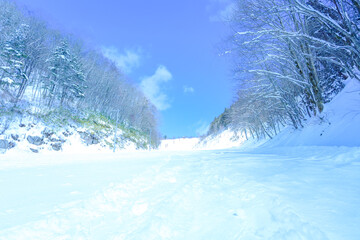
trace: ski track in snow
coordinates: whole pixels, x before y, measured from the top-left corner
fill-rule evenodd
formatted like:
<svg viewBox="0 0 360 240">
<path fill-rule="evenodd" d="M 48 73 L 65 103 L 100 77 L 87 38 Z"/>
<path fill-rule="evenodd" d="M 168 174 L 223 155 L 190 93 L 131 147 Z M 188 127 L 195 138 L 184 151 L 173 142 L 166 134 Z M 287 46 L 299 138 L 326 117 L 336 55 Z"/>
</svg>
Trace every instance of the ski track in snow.
<svg viewBox="0 0 360 240">
<path fill-rule="evenodd" d="M 250 239 L 269 239 L 273 240 L 290 239 L 298 240 L 309 239 L 360 239 L 360 158 L 360 148 L 323 148 L 317 151 L 313 148 L 295 148 L 287 154 L 259 153 L 244 153 L 232 150 L 226 151 L 205 151 L 183 152 L 149 153 L 147 157 L 134 155 L 133 159 L 119 164 L 116 160 L 93 163 L 94 168 L 101 166 L 102 170 L 98 172 L 89 170 L 86 163 L 66 164 L 59 169 L 63 172 L 55 177 L 63 188 L 71 188 L 77 179 L 86 178 L 74 188 L 65 193 L 55 191 L 51 193 L 42 192 L 39 201 L 44 201 L 48 198 L 47 194 L 55 194 L 54 206 L 49 207 L 49 211 L 34 210 L 27 213 L 34 216 L 33 220 L 15 223 L 11 226 L 0 227 L 0 239 L 40 239 L 115 239 Z M 110 177 L 92 190 L 87 190 L 87 185 L 117 171 L 119 175 L 129 172 L 135 173 L 120 179 Z M 6 209 L 6 203 L 0 210 L 0 222 L 6 222 L 7 216 L 21 210 L 21 205 L 16 209 Z M 29 167 L 24 170 L 36 173 L 33 178 L 43 177 L 51 166 L 42 166 L 42 174 Z M 0 177 L 0 185 L 4 190 L 1 194 L 16 190 L 4 185 L 5 180 Z M 70 171 L 76 165 L 84 172 L 91 171 L 91 176 Z M 52 181 L 44 181 L 40 184 L 52 186 Z M 1 174 L 11 170 L 5 169 L 0 170 Z M 25 197 L 32 196 L 30 191 Z M 65 194 L 73 196 L 64 198 Z M 20 199 L 11 199 L 15 202 Z"/>
</svg>

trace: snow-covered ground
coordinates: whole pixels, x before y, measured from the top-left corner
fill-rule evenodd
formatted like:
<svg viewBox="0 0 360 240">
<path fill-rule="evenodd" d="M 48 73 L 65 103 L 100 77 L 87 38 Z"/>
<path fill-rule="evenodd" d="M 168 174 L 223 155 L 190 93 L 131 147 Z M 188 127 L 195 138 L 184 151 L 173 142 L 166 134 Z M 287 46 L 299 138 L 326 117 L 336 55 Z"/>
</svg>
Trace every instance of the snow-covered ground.
<svg viewBox="0 0 360 240">
<path fill-rule="evenodd" d="M 346 86 L 331 102 L 326 104 L 324 110 L 319 116 L 308 119 L 304 124 L 304 128 L 295 129 L 291 126 L 284 127 L 281 132 L 272 139 L 263 139 L 259 141 L 251 139 L 248 140 L 239 133 L 230 130 L 226 130 L 215 136 L 211 135 L 202 140 L 198 143 L 193 145 L 192 149 L 215 149 L 236 148 L 244 150 L 259 148 L 274 148 L 294 146 L 342 146 L 353 147 L 360 146 L 360 117 L 360 82 L 355 79 L 350 79 L 345 82 Z M 176 145 L 180 147 L 182 145 Z"/>
<path fill-rule="evenodd" d="M 309 120 L 302 129 L 295 130 L 290 127 L 288 127 L 272 140 L 266 143 L 264 147 L 281 146 L 360 146 L 360 138 L 358 137 L 360 134 L 360 82 L 355 79 L 351 79 L 346 82 L 345 88 L 329 103 L 325 105 L 324 111 L 321 115 L 321 118 L 313 118 Z"/>
<path fill-rule="evenodd" d="M 147 239 L 297 239 L 360 239 L 360 148 L 316 147 L 295 147 L 267 152 L 243 152 L 232 150 L 175 152 L 152 152 L 92 155 L 65 155 L 45 154 L 16 156 L 2 155 L 0 161 L 0 239 L 8 240 L 15 239 Z"/>
<path fill-rule="evenodd" d="M 59 144 L 59 148 L 57 151 L 70 154 L 71 153 L 96 153 L 100 152 L 107 153 L 113 152 L 114 134 L 109 130 L 110 134 L 105 131 L 100 132 L 105 136 L 96 136 L 97 144 L 92 144 L 86 143 L 86 136 L 88 142 L 91 135 L 92 129 L 78 126 L 59 127 L 49 126 L 43 122 L 33 117 L 28 116 L 23 118 L 18 117 L 13 119 L 3 134 L 0 134 L 0 141 L 6 140 L 8 142 L 12 142 L 15 146 L 12 148 L 8 149 L 0 147 L 0 155 L 6 153 L 6 154 L 33 153 L 33 150 L 42 153 L 48 153 L 55 152 L 52 146 L 54 144 Z M 117 151 L 134 151 L 138 150 L 137 144 L 124 136 L 124 132 L 120 129 L 117 129 L 117 145 L 115 149 Z M 41 138 L 41 144 L 37 145 L 30 143 L 27 139 L 29 136 Z M 145 143 L 147 141 L 145 137 L 138 137 L 138 142 Z M 0 129 L 2 129 L 2 123 L 5 119 L 0 118 Z M 81 135 L 81 133 L 85 133 L 85 139 Z M 16 139 L 12 138 L 16 135 Z M 47 134 L 43 132 L 48 132 Z M 105 143 L 110 143 L 109 145 Z"/>
<path fill-rule="evenodd" d="M 229 130 L 226 130 L 215 136 L 209 136 L 204 139 L 198 138 L 188 138 L 170 139 L 162 140 L 158 150 L 163 151 L 174 151 L 195 150 L 213 150 L 226 149 L 234 147 L 238 147 L 242 145 L 245 141 L 245 137 L 233 131 Z"/>
<path fill-rule="evenodd" d="M 0 156 L 0 239 L 46 240 L 81 239 L 214 239 L 327 240 L 360 240 L 360 113 L 360 83 L 349 80 L 345 89 L 330 103 L 326 105 L 322 120 L 310 118 L 303 130 L 284 129 L 281 134 L 269 141 L 258 142 L 248 141 L 229 131 L 201 142 L 197 139 L 180 139 L 163 141 L 159 151 L 123 152 L 114 154 L 104 151 L 83 147 L 75 153 L 72 148 L 64 146 L 64 152 L 41 151 L 38 155 L 22 151 L 10 151 Z M 74 147 L 79 140 L 69 141 Z M 225 150 L 218 148 L 239 147 Z"/>
<path fill-rule="evenodd" d="M 199 143 L 200 139 L 198 138 L 180 138 L 178 139 L 168 139 L 162 140 L 160 145 L 159 148 L 160 151 L 183 151 L 190 150 L 194 149 L 197 144 Z"/>
</svg>

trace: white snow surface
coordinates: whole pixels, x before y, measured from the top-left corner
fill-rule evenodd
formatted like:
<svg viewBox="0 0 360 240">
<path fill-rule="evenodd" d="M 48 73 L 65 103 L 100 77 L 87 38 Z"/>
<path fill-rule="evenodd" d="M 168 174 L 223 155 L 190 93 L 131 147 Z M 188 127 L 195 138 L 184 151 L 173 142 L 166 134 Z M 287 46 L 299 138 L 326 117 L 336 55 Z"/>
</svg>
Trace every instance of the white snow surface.
<svg viewBox="0 0 360 240">
<path fill-rule="evenodd" d="M 11 141 L 11 134 L 15 134 L 19 136 L 19 141 L 15 141 L 17 145 L 13 148 L 8 150 L 0 149 L 0 160 L 3 153 L 13 155 L 17 155 L 20 153 L 28 153 L 32 154 L 31 148 L 39 150 L 42 153 L 50 153 L 55 151 L 51 148 L 51 143 L 45 139 L 45 144 L 38 146 L 32 145 L 26 140 L 27 136 L 42 136 L 42 131 L 48 127 L 41 121 L 34 123 L 34 119 L 27 117 L 22 119 L 16 119 L 11 123 L 9 127 L 5 132 L 8 135 L 0 135 L 0 139 L 6 139 Z M 62 145 L 61 152 L 69 154 L 93 153 L 97 153 L 101 152 L 105 153 L 109 153 L 113 151 L 113 149 L 102 144 L 86 145 L 77 131 L 82 131 L 86 132 L 89 130 L 85 128 L 77 128 L 76 131 L 71 127 L 66 128 L 54 129 L 54 133 L 53 137 L 66 140 Z M 122 148 L 117 147 L 115 151 L 125 151 L 129 152 L 137 150 L 136 143 L 127 140 L 122 141 Z M 72 135 L 65 137 L 62 133 L 67 131 Z M 111 135 L 106 140 L 113 142 L 113 136 Z M 118 129 L 118 136 L 122 134 L 121 129 Z M 24 124 L 24 127 L 19 127 L 20 122 Z"/>
<path fill-rule="evenodd" d="M 233 131 L 226 129 L 228 130 L 225 130 L 219 134 L 214 136 L 209 136 L 204 139 L 197 144 L 197 145 L 193 147 L 197 149 L 209 150 L 220 149 L 224 149 L 236 147 L 241 146 L 243 145 L 246 139 L 242 134 Z"/>
<path fill-rule="evenodd" d="M 237 150 L 191 151 L 174 152 L 158 151 L 135 153 L 107 154 L 48 154 L 0 155 L 0 240 L 21 239 L 47 239 L 186 239 L 322 239 L 360 239 L 360 148 L 334 147 L 292 147 L 286 151 L 273 149 L 272 152 L 244 152 Z"/>
<path fill-rule="evenodd" d="M 245 142 L 245 137 L 233 131 L 229 130 L 226 130 L 215 136 L 209 136 L 204 139 L 198 138 L 188 138 L 170 139 L 162 140 L 158 150 L 165 151 L 173 151 L 196 150 L 211 150 L 226 149 L 240 146 Z"/>
<path fill-rule="evenodd" d="M 274 139 L 262 142 L 244 141 L 243 137 L 227 131 L 202 143 L 197 139 L 164 140 L 159 151 L 153 151 L 109 153 L 83 147 L 75 153 L 71 149 L 58 153 L 47 151 L 34 154 L 23 151 L 10 151 L 0 156 L 0 240 L 19 240 L 109 239 L 113 240 L 128 239 L 197 239 L 222 240 L 226 239 L 307 240 L 360 240 L 360 146 L 359 97 L 360 83 L 350 80 L 343 91 L 330 103 L 325 106 L 322 124 L 316 119 L 310 119 L 302 130 L 285 129 Z M 239 147 L 229 149 L 205 150 L 200 149 Z"/>
<path fill-rule="evenodd" d="M 159 150 L 164 151 L 179 151 L 190 150 L 194 149 L 197 144 L 199 143 L 200 139 L 198 138 L 180 138 L 176 139 L 170 139 L 162 140 L 160 146 L 159 145 Z"/>
<path fill-rule="evenodd" d="M 322 120 L 319 118 L 311 118 L 302 129 L 295 130 L 290 127 L 289 126 L 272 140 L 267 142 L 264 147 L 281 146 L 350 146 L 360 146 L 360 82 L 355 79 L 348 80 L 344 89 L 329 103 L 325 105 L 324 111 L 321 115 Z"/>
<path fill-rule="evenodd" d="M 6 77 L 2 79 L 1 82 L 3 82 L 3 83 L 11 85 L 14 81 L 10 78 L 8 77 Z"/>
</svg>

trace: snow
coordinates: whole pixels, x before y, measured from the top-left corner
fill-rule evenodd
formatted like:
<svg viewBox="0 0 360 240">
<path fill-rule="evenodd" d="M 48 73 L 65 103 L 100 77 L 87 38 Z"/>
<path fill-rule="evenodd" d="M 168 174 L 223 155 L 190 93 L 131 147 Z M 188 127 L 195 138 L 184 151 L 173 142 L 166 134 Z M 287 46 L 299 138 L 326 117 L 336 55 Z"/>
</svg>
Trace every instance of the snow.
<svg viewBox="0 0 360 240">
<path fill-rule="evenodd" d="M 360 119 L 360 83 L 355 78 L 347 81 L 344 89 L 329 103 L 325 105 L 325 109 L 321 116 L 322 120 L 318 118 L 313 118 L 308 121 L 303 129 L 295 130 L 290 127 L 285 129 L 271 141 L 267 142 L 263 147 L 286 146 L 347 146 L 351 147 L 356 146 L 360 146 Z"/>
<path fill-rule="evenodd" d="M 204 139 L 198 138 L 188 138 L 170 139 L 162 140 L 158 150 L 163 151 L 177 151 L 198 150 L 208 150 L 225 149 L 239 146 L 243 144 L 245 140 L 244 136 L 241 135 L 233 131 L 229 130 L 226 130 L 218 135 L 214 136 L 210 136 Z"/>
<path fill-rule="evenodd" d="M 200 139 L 198 138 L 181 138 L 177 139 L 170 139 L 162 140 L 160 146 L 159 145 L 159 150 L 164 151 L 183 151 L 190 150 L 194 149 L 197 144 L 199 143 Z"/>
<path fill-rule="evenodd" d="M 230 130 L 226 130 L 215 136 L 210 136 L 206 138 L 202 141 L 197 144 L 196 148 L 199 149 L 207 150 L 216 149 L 225 149 L 240 146 L 245 142 L 246 138 L 240 134 Z"/>
<path fill-rule="evenodd" d="M 11 78 L 7 77 L 4 78 L 0 81 L 3 82 L 5 84 L 9 84 L 10 85 L 14 83 L 14 82 Z"/>
<path fill-rule="evenodd" d="M 17 118 L 10 123 L 8 128 L 5 132 L 6 135 L 0 135 L 0 139 L 6 139 L 12 141 L 11 134 L 18 135 L 20 140 L 16 141 L 16 146 L 13 148 L 8 150 L 0 149 L 0 154 L 4 153 L 12 155 L 15 155 L 27 153 L 32 153 L 30 148 L 39 150 L 42 153 L 49 153 L 54 152 L 51 146 L 51 142 L 44 138 L 45 144 L 38 146 L 32 145 L 26 140 L 27 136 L 38 136 L 43 137 L 42 131 L 47 128 L 46 123 L 39 121 L 35 121 L 32 117 L 28 116 L 21 119 Z M 54 133 L 51 137 L 64 140 L 62 147 L 61 152 L 67 154 L 98 153 L 100 152 L 105 153 L 109 153 L 114 150 L 108 146 L 104 146 L 102 143 L 87 146 L 81 138 L 78 131 L 87 132 L 90 130 L 88 129 L 80 127 L 76 129 L 69 127 L 57 127 L 53 129 Z M 130 152 L 138 150 L 134 142 L 127 140 L 123 140 L 121 143 L 121 149 L 117 146 L 116 151 L 126 151 Z M 109 142 L 113 142 L 115 136 L 111 135 L 106 138 L 100 140 L 106 140 Z M 123 130 L 119 129 L 117 131 L 117 137 L 123 134 Z M 65 137 L 63 133 L 68 131 L 69 136 Z M 23 128 L 18 126 L 23 123 Z M 36 111 L 36 107 L 31 110 Z"/>
<path fill-rule="evenodd" d="M 360 139 L 359 99 L 360 85 L 356 80 L 349 80 L 344 90 L 330 103 L 326 105 L 320 120 L 315 118 L 309 120 L 301 131 L 285 128 L 275 139 L 256 142 L 230 131 L 225 131 L 216 137 L 184 139 L 163 140 L 158 151 L 130 151 L 114 153 L 99 150 L 96 146 L 85 147 L 75 133 L 59 153 L 44 150 L 35 155 L 25 151 L 10 151 L 0 156 L 0 240 L 85 239 L 175 239 L 213 239 L 326 240 L 360 240 Z M 29 130 L 20 130 L 37 132 L 44 126 L 35 126 Z"/>
<path fill-rule="evenodd" d="M 64 155 L 46 154 L 16 156 L 2 155 L 0 161 L 0 188 L 2 192 L 0 199 L 0 239 L 202 239 L 355 239 L 359 239 L 360 209 L 360 147 L 294 147 L 279 153 L 243 152 L 239 150 L 187 151 L 174 152 L 158 151 L 136 153 Z M 24 165 L 20 161 L 29 163 Z"/>
<path fill-rule="evenodd" d="M 281 132 L 272 139 L 263 139 L 259 141 L 251 139 L 247 140 L 244 136 L 231 130 L 226 130 L 215 136 L 209 136 L 202 140 L 192 148 L 197 149 L 220 149 L 235 148 L 244 150 L 248 150 L 258 148 L 267 149 L 284 147 L 305 146 L 339 146 L 355 147 L 360 146 L 360 115 L 360 82 L 355 79 L 350 79 L 345 82 L 346 86 L 331 102 L 326 104 L 323 112 L 320 116 L 311 118 L 305 122 L 304 127 L 296 130 L 291 126 L 284 127 Z"/>
</svg>

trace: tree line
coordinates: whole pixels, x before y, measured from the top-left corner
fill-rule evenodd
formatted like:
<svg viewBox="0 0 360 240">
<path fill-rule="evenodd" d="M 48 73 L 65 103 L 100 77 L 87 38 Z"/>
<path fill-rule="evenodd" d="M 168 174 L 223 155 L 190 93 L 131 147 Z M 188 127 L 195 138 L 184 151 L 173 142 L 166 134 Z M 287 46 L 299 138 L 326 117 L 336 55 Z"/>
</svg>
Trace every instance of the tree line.
<svg viewBox="0 0 360 240">
<path fill-rule="evenodd" d="M 11 110 L 20 105 L 24 105 L 23 101 L 25 95 L 28 102 L 30 98 L 31 104 L 40 108 L 44 112 L 62 108 L 70 110 L 76 114 L 80 114 L 89 111 L 94 111 L 126 125 L 140 130 L 146 133 L 151 133 L 153 141 L 158 141 L 157 120 L 157 110 L 144 95 L 135 84 L 131 84 L 123 73 L 109 60 L 99 52 L 87 46 L 81 41 L 76 38 L 62 33 L 48 27 L 46 23 L 38 18 L 21 10 L 12 1 L 0 0 L 0 91 L 1 95 L 0 106 L 4 107 L 11 104 Z"/>
<path fill-rule="evenodd" d="M 234 78 L 236 82 L 236 99 L 229 109 L 228 109 L 211 124 L 210 134 L 226 126 L 243 132 L 245 136 L 251 136 L 255 138 L 272 137 L 277 134 L 281 126 L 290 125 L 297 129 L 302 127 L 308 117 L 318 116 L 324 109 L 324 104 L 330 101 L 344 86 L 344 80 L 351 78 L 359 79 L 360 61 L 360 0 L 237 0 L 233 15 L 229 20 L 233 34 L 229 38 L 227 49 L 234 61 Z"/>
</svg>

